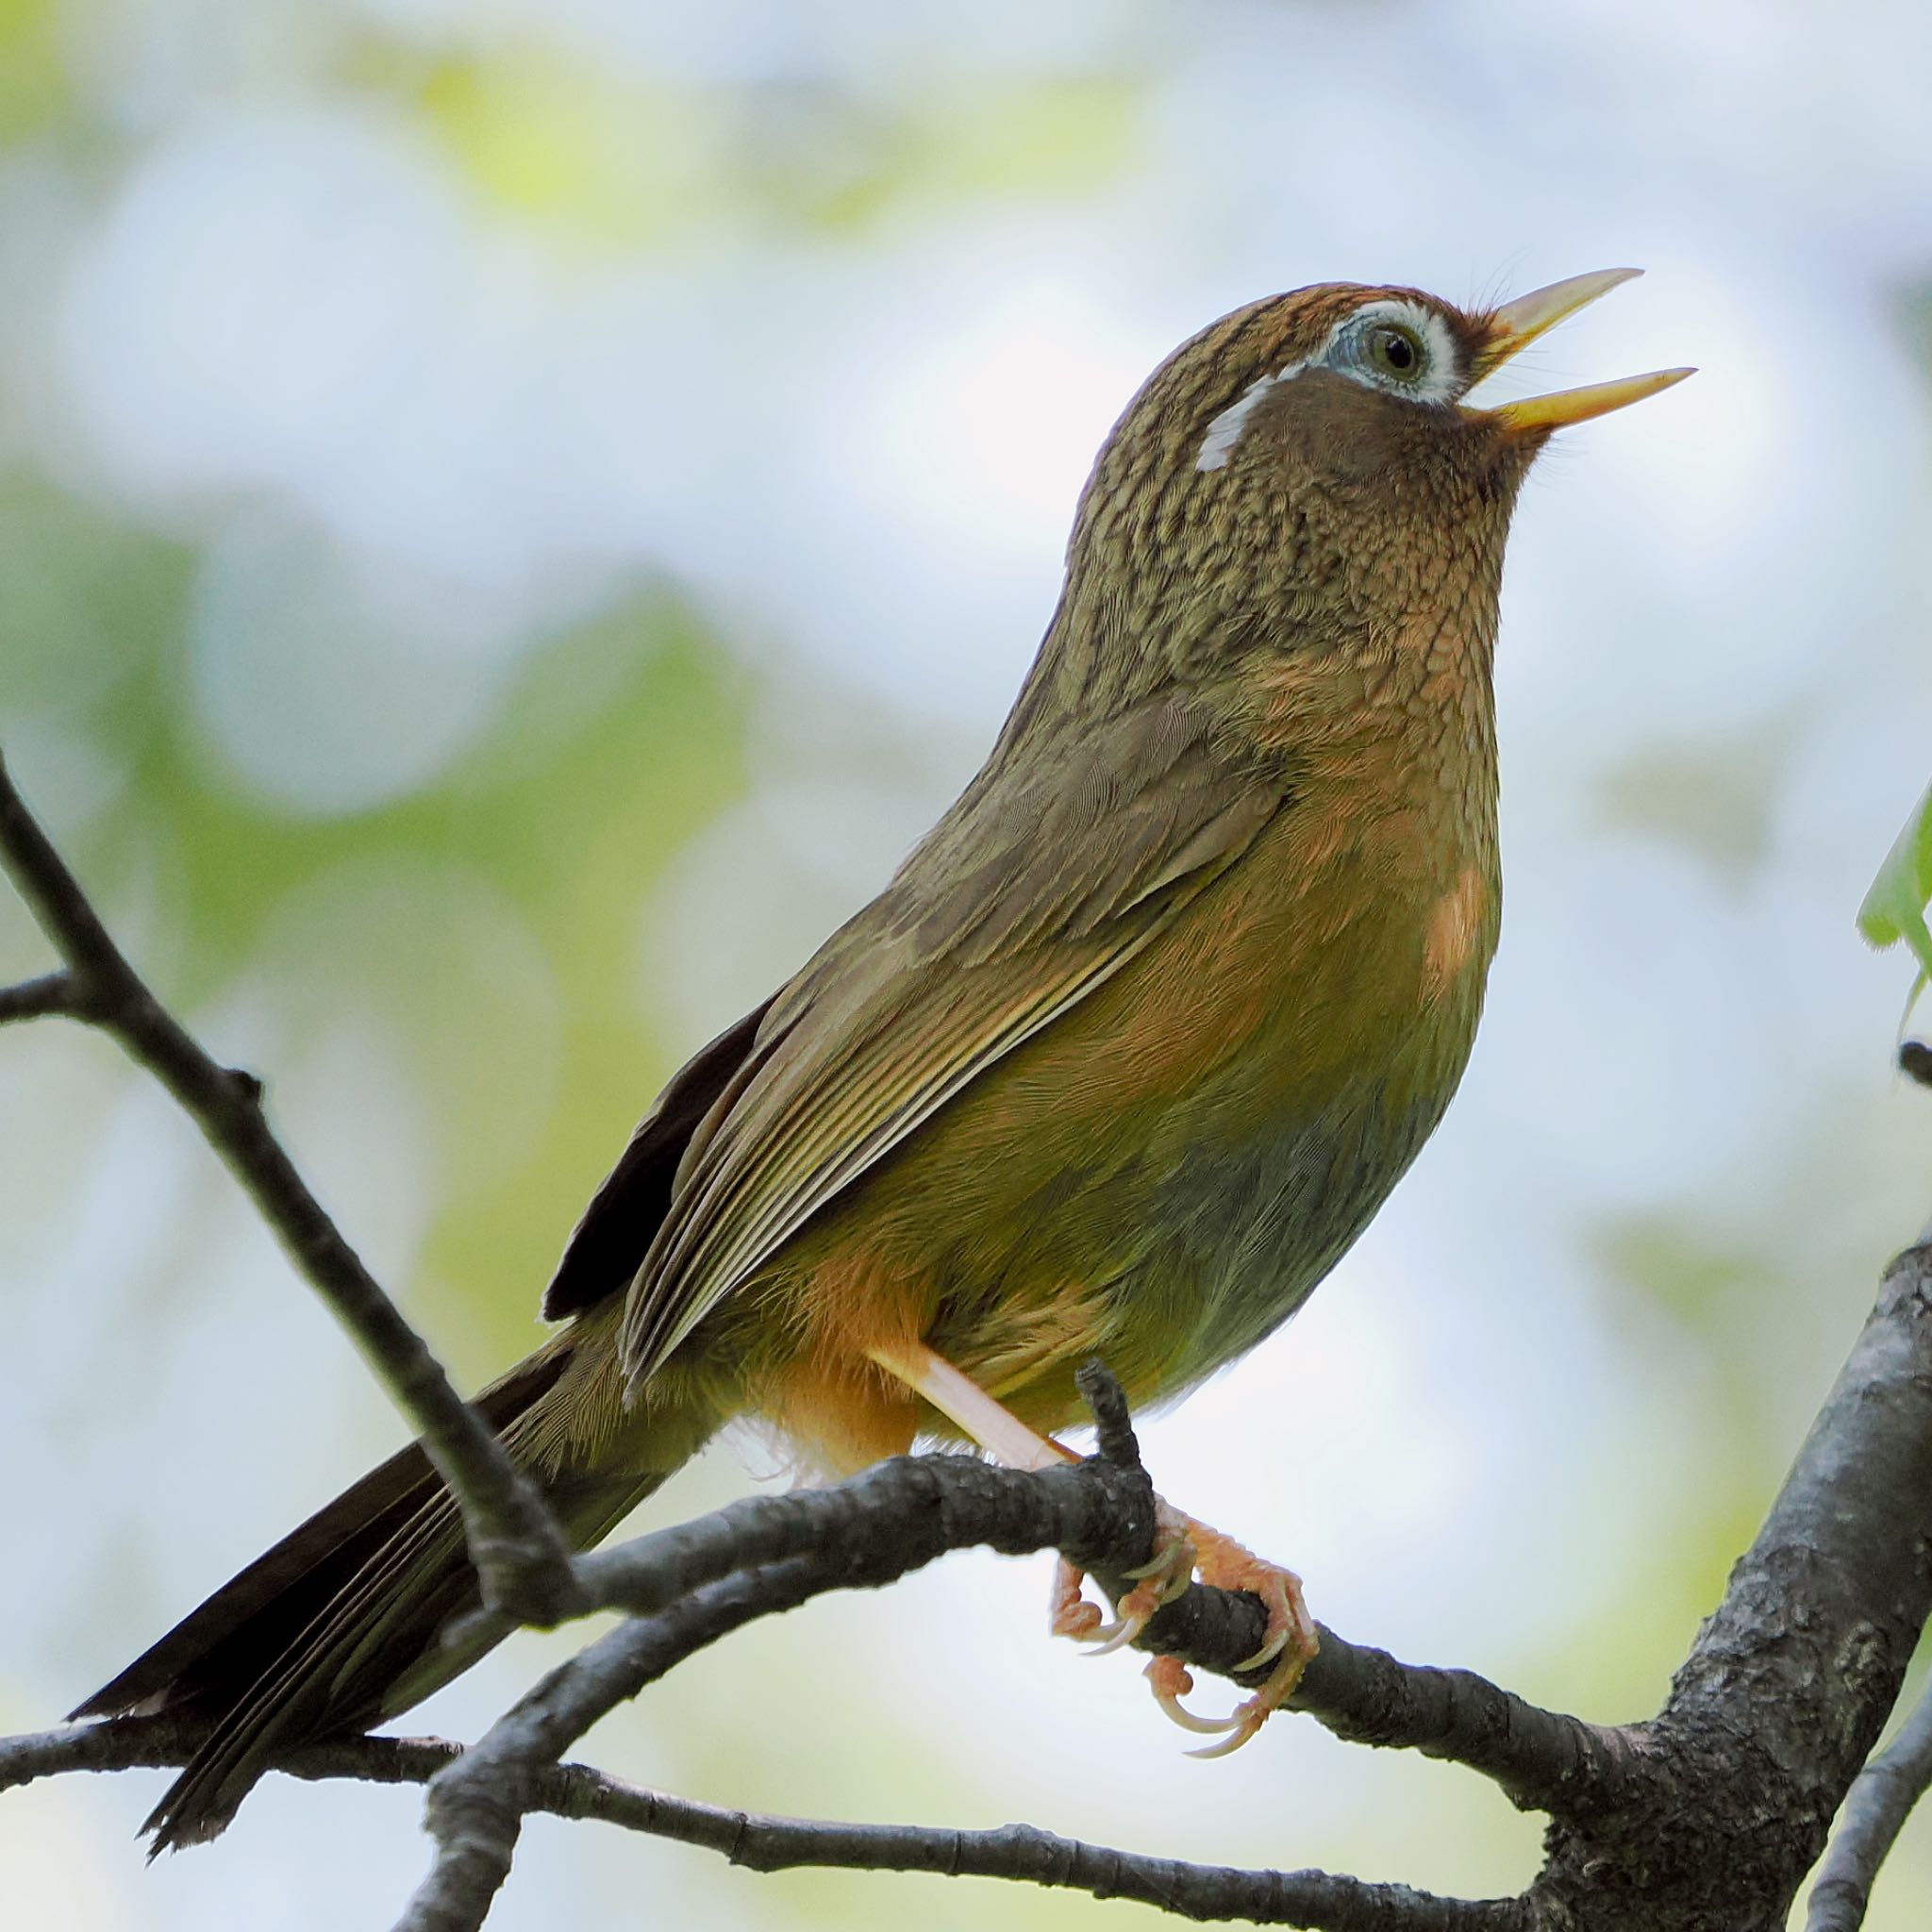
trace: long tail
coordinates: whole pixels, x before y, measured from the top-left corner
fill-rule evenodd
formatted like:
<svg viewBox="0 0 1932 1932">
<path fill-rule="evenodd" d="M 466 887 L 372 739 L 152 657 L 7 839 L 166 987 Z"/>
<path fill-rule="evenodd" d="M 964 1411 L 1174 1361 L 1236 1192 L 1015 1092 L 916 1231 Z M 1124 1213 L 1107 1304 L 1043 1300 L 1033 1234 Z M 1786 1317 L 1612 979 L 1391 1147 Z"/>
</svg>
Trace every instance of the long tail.
<svg viewBox="0 0 1932 1932">
<path fill-rule="evenodd" d="M 443 1625 L 478 1601 L 455 1504 L 418 1447 L 409 1447 L 373 1471 L 230 1581 L 72 1715 L 75 1718 L 180 1710 L 212 1719 L 211 1732 L 145 1823 L 154 1853 L 214 1838 L 274 1757 L 309 1740 L 360 1731 L 408 1707 L 469 1667 L 489 1644 L 459 1648 L 438 1642 Z M 704 1443 L 718 1419 L 689 1407 L 646 1403 L 641 1414 L 624 1415 L 605 1365 L 580 1359 L 608 1340 L 580 1320 L 485 1391 L 476 1403 L 521 1464 L 533 1471 L 576 1547 L 596 1543 Z M 606 1425 L 584 1426 L 593 1409 Z"/>
</svg>

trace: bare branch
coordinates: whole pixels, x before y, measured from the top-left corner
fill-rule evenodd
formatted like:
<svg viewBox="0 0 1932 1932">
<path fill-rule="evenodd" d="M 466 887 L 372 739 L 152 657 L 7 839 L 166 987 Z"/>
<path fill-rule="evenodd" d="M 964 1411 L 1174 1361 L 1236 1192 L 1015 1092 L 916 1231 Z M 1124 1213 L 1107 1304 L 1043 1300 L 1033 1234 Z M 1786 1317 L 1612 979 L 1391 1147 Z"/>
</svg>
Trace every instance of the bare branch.
<svg viewBox="0 0 1932 1932">
<path fill-rule="evenodd" d="M 0 990 L 0 1024 L 50 1016 L 81 1017 L 76 982 L 71 974 L 60 970 Z"/>
<path fill-rule="evenodd" d="M 746 1623 L 834 1589 L 883 1586 L 951 1549 L 979 1544 L 1015 1555 L 1057 1547 L 1101 1574 L 1122 1573 L 1145 1557 L 1154 1531 L 1154 1498 L 1116 1383 L 1094 1364 L 1081 1377 L 1101 1424 L 1101 1455 L 1048 1472 L 1010 1472 L 963 1455 L 894 1458 L 832 1489 L 744 1499 L 708 1516 L 577 1560 L 578 1574 L 592 1604 L 632 1611 L 632 1620 L 552 1674 L 433 1789 L 429 1812 L 441 1857 L 405 1924 L 415 1927 L 477 1926 L 507 1873 L 525 1813 L 544 1804 L 557 1758 L 598 1718 L 703 1646 Z M 1499 1778 L 1522 1803 L 1529 1787 L 1567 1795 L 1609 1789 L 1637 1763 L 1621 1737 L 1537 1709 L 1469 1673 L 1416 1670 L 1325 1631 L 1324 1672 L 1297 1702 L 1343 1735 L 1461 1758 Z M 1207 1890 L 1170 1861 L 1148 1860 L 1132 1881 L 1135 1896 L 1174 1896 L 1198 1916 L 1219 1897 L 1237 1917 L 1260 1910 L 1266 1922 L 1369 1926 L 1477 1924 L 1463 1905 L 1316 1874 L 1239 1874 Z M 936 1844 L 990 1874 L 1091 1886 L 1126 1856 L 1073 1846 L 1024 1826 L 996 1834 L 907 1839 L 892 1827 L 829 1827 L 846 1847 L 891 1843 L 912 1869 L 935 1869 Z M 0 1742 L 0 1787 L 58 1771 L 178 1761 L 197 1734 L 167 1719 L 124 1721 Z M 1250 1595 L 1196 1586 L 1180 1603 L 1171 1640 L 1188 1663 L 1227 1674 L 1257 1647 L 1261 1608 Z M 819 1840 L 780 1834 L 771 1843 L 804 1857 Z M 325 1761 L 306 1747 L 280 1762 L 296 1774 L 311 1763 Z"/>
<path fill-rule="evenodd" d="M 1197 1893 L 1158 1859 L 1116 1889 L 1186 1902 L 1176 1908 L 1277 1911 L 1315 1925 L 1494 1924 L 1594 1932 L 1639 1923 L 1656 1932 L 1777 1925 L 1890 1707 L 1932 1591 L 1932 1248 L 1902 1255 L 1805 1448 L 1657 1721 L 1611 1732 L 1536 1710 L 1466 1673 L 1416 1671 L 1328 1634 L 1299 1703 L 1346 1736 L 1412 1745 L 1473 1764 L 1553 1816 L 1548 1863 L 1522 1902 L 1419 1901 L 1312 1874 L 1244 1876 Z M 835 1588 L 882 1584 L 953 1546 L 1058 1547 L 1103 1574 L 1133 1567 L 1151 1535 L 1152 1492 L 1124 1424 L 1107 1432 L 1108 1455 L 1038 1474 L 1003 1471 L 967 1457 L 900 1458 L 830 1491 L 746 1500 L 712 1516 L 581 1561 L 593 1598 L 642 1611 L 547 1677 L 463 1757 L 416 1758 L 411 1774 L 434 1778 L 428 1808 L 439 1858 L 403 1923 L 408 1932 L 452 1932 L 478 1926 L 508 1870 L 525 1814 L 553 1805 L 560 1756 L 595 1719 L 702 1647 L 752 1620 Z M 919 1868 L 997 1872 L 1112 1885 L 1110 1855 L 1070 1848 L 1027 1831 L 906 1839 L 891 1827 L 829 1827 L 831 1840 L 733 1824 L 741 1857 L 896 1857 Z M 52 1772 L 161 1758 L 186 1748 L 178 1733 L 113 1724 L 0 1743 L 0 1785 Z M 1196 1588 L 1179 1602 L 1188 1661 L 1225 1671 L 1256 1643 L 1258 1608 L 1247 1595 Z M 631 1809 L 625 1823 L 685 1817 L 701 1843 L 717 1820 L 655 1796 L 589 1799 L 574 1785 L 574 1816 Z M 286 1769 L 367 1769 L 357 1742 L 291 1753 Z M 1114 1391 L 1089 1378 L 1103 1411 Z"/>
<path fill-rule="evenodd" d="M 1548 1840 L 1550 1859 L 1530 1896 L 1565 1925 L 1779 1926 L 1800 1882 L 1822 1850 L 1829 1824 L 1887 1720 L 1932 1604 L 1932 1248 L 1919 1246 L 1893 1261 L 1874 1307 L 1760 1529 L 1675 1678 L 1666 1708 L 1641 1734 L 1648 1769 L 1639 1799 L 1607 1809 L 1557 1814 Z"/>
<path fill-rule="evenodd" d="M 1408 1749 L 1476 1771 L 1495 1781 L 1519 1808 L 1558 1815 L 1587 1807 L 1610 1806 L 1649 1769 L 1642 1732 L 1635 1727 L 1602 1726 L 1538 1707 L 1471 1671 L 1409 1665 L 1378 1649 L 1354 1645 L 1322 1624 L 1320 1655 L 1310 1662 L 1290 1707 L 1305 1710 L 1344 1741 Z"/>
<path fill-rule="evenodd" d="M 1915 1806 L 1932 1784 L 1932 1690 L 1927 1690 L 1890 1747 L 1865 1766 L 1847 1795 L 1835 1839 L 1810 1894 L 1806 1932 L 1856 1932 L 1863 1924 L 1877 1874 Z"/>
<path fill-rule="evenodd" d="M 1014 1556 L 1054 1547 L 1101 1575 L 1121 1574 L 1142 1557 L 1151 1521 L 1151 1491 L 1142 1475 L 1102 1458 L 1036 1474 L 1005 1471 L 965 1456 L 897 1458 L 831 1489 L 743 1500 L 705 1518 L 579 1558 L 578 1574 L 596 1607 L 651 1615 L 689 1591 L 742 1569 L 821 1553 L 826 1560 L 826 1588 L 885 1583 L 948 1549 L 976 1544 Z M 1348 1741 L 1413 1750 L 1469 1767 L 1493 1779 L 1524 1808 L 1554 1809 L 1585 1796 L 1607 1803 L 1640 1765 L 1640 1750 L 1627 1734 L 1540 1708 L 1472 1672 L 1409 1665 L 1321 1625 L 1321 1651 L 1307 1671 L 1291 1704 Z M 1266 1675 L 1234 1669 L 1260 1647 L 1266 1611 L 1251 1594 L 1196 1585 L 1151 1622 L 1138 1645 L 1241 1683 Z"/>
<path fill-rule="evenodd" d="M 11 991 L 42 1002 L 41 1010 L 81 1016 L 109 1035 L 173 1094 L 256 1204 L 294 1261 L 360 1348 L 458 1500 L 486 1600 L 524 1622 L 553 1624 L 581 1607 L 564 1538 L 538 1490 L 518 1471 L 485 1423 L 457 1393 L 439 1362 L 364 1266 L 309 1190 L 266 1123 L 258 1081 L 225 1068 L 208 1055 L 147 988 L 114 942 L 79 884 L 28 810 L 0 760 L 0 861 L 68 969 Z"/>
<path fill-rule="evenodd" d="M 110 1722 L 66 1724 L 48 1731 L 0 1738 L 0 1792 L 49 1776 L 75 1771 L 115 1771 L 132 1768 L 166 1768 L 183 1765 L 207 1726 L 175 1715 L 117 1719 Z"/>
<path fill-rule="evenodd" d="M 984 1830 L 834 1822 L 731 1810 L 637 1786 L 585 1764 L 570 1763 L 533 1770 L 525 1793 L 528 1811 L 609 1824 L 719 1853 L 734 1865 L 763 1873 L 805 1867 L 890 1871 L 1003 1879 L 1144 1903 L 1196 1921 L 1229 1920 L 1349 1932 L 1515 1932 L 1528 1924 L 1517 1901 L 1463 1901 L 1310 1871 L 1290 1873 L 1207 1866 L 1098 1846 L 1020 1824 Z M 0 1741 L 0 1788 L 61 1770 L 175 1767 L 185 1760 L 200 1731 L 175 1717 L 122 1720 Z M 462 1746 L 441 1739 L 363 1737 L 302 1747 L 275 1767 L 301 1779 L 350 1778 L 369 1783 L 426 1784 L 463 1757 Z"/>
<path fill-rule="evenodd" d="M 1519 1900 L 1466 1901 L 1313 1871 L 1281 1872 L 1208 1867 L 1081 1842 L 1020 1824 L 986 1830 L 841 1824 L 735 1811 L 679 1799 L 566 1765 L 540 1777 L 533 1809 L 605 1822 L 720 1852 L 732 1863 L 765 1873 L 805 1866 L 981 1876 L 1081 1890 L 1100 1898 L 1125 1898 L 1197 1921 L 1231 1920 L 1346 1932 L 1513 1932 L 1528 1924 Z"/>
<path fill-rule="evenodd" d="M 552 1673 L 432 1784 L 426 1816 L 439 1856 L 397 1932 L 475 1932 L 507 1875 L 539 1769 L 553 1764 L 593 1723 L 700 1648 L 759 1616 L 789 1608 L 832 1588 L 886 1585 L 945 1550 L 975 1542 L 1011 1553 L 1053 1546 L 1101 1574 L 1120 1574 L 1143 1557 L 1153 1536 L 1153 1497 L 1114 1384 L 1090 1370 L 1082 1379 L 1104 1422 L 1102 1456 L 1043 1473 L 1009 1472 L 961 1457 L 897 1458 L 831 1491 L 747 1500 L 696 1524 L 582 1560 L 580 1571 L 595 1599 L 641 1613 Z M 1439 1754 L 1502 1765 L 1517 1786 L 1575 1792 L 1595 1771 L 1621 1776 L 1632 1755 L 1609 1735 L 1531 1707 L 1467 1673 L 1411 1673 L 1379 1652 L 1359 1651 L 1327 1633 L 1327 1689 L 1307 1692 L 1302 1705 L 1366 1740 L 1412 1742 Z M 1187 1660 L 1228 1674 L 1258 1646 L 1260 1607 L 1250 1595 L 1195 1587 L 1175 1607 L 1201 1599 L 1191 1626 L 1176 1626 L 1172 1639 Z"/>
</svg>

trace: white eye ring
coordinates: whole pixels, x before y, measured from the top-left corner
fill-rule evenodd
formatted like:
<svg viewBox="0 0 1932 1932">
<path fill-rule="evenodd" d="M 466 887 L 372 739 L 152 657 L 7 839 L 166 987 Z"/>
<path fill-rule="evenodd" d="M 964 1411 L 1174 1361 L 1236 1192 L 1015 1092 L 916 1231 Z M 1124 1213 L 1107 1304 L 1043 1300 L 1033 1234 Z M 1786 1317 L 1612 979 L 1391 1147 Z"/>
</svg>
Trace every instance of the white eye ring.
<svg viewBox="0 0 1932 1932">
<path fill-rule="evenodd" d="M 1445 322 L 1435 310 L 1405 299 L 1385 299 L 1365 304 L 1339 322 L 1310 365 L 1326 367 L 1349 378 L 1413 402 L 1435 405 L 1450 400 L 1462 388 L 1463 376 L 1457 344 Z M 1410 380 L 1387 373 L 1369 360 L 1365 348 L 1378 326 L 1392 325 L 1422 347 L 1422 365 Z"/>
<path fill-rule="evenodd" d="M 1197 453 L 1195 470 L 1208 473 L 1225 466 L 1256 404 L 1274 385 L 1294 379 L 1309 367 L 1321 367 L 1408 402 L 1430 405 L 1446 402 L 1461 391 L 1465 379 L 1457 344 L 1444 320 L 1432 309 L 1407 299 L 1390 298 L 1368 302 L 1341 319 L 1314 356 L 1259 378 L 1210 421 Z M 1361 349 L 1375 325 L 1393 323 L 1424 347 L 1423 365 L 1415 380 L 1405 381 L 1383 372 L 1368 361 Z"/>
</svg>

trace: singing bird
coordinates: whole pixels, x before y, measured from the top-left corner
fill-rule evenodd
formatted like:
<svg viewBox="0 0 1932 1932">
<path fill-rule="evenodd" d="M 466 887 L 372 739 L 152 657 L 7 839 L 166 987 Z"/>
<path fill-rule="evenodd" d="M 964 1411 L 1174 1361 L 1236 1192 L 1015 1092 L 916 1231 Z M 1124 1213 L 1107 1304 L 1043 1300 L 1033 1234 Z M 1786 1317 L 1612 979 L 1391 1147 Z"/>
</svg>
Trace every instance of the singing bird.
<svg viewBox="0 0 1932 1932">
<path fill-rule="evenodd" d="M 884 889 L 767 1001 L 692 1057 L 660 1093 L 573 1232 L 541 1308 L 563 1325 L 477 1401 L 580 1546 L 598 1541 L 732 1417 L 760 1417 L 823 1472 L 847 1472 L 936 1437 L 1038 1467 L 1079 1412 L 1074 1370 L 1098 1356 L 1140 1406 L 1173 1399 L 1276 1329 L 1355 1241 L 1441 1119 L 1470 1054 L 1500 919 L 1492 659 L 1505 540 L 1520 485 L 1553 431 L 1647 397 L 1691 372 L 1681 368 L 1481 408 L 1466 392 L 1531 340 L 1636 272 L 1587 274 L 1476 313 L 1407 288 L 1324 284 L 1257 301 L 1207 326 L 1156 370 L 1109 433 L 1078 504 L 1059 601 L 1024 686 L 984 767 Z M 399 1714 L 475 1658 L 440 1635 L 477 1596 L 456 1507 L 414 1447 L 374 1471 L 225 1587 L 74 1714 L 178 1710 L 208 1718 L 208 1736 L 147 1823 L 158 1849 L 213 1837 L 276 1754 Z M 1229 1722 L 1237 1742 L 1285 1695 L 1313 1641 L 1295 1579 L 1171 1511 L 1156 1573 L 1125 1602 L 1116 1641 L 1191 1574 L 1263 1593 L 1279 1664 L 1263 1690 Z M 1099 1621 L 1067 1574 L 1057 1584 L 1058 1626 L 1078 1635 Z"/>
</svg>

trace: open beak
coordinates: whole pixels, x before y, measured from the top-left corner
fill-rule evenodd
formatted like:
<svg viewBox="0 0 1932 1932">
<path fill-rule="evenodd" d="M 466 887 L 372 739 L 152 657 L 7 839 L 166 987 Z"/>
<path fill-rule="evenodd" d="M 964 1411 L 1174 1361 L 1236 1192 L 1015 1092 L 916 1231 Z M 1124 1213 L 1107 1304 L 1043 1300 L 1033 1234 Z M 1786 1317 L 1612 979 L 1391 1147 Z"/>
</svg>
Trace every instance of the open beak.
<svg viewBox="0 0 1932 1932">
<path fill-rule="evenodd" d="M 1570 315 L 1642 272 L 1624 267 L 1569 277 L 1504 304 L 1489 316 L 1484 341 L 1474 358 L 1473 378 L 1478 382 Z M 1517 400 L 1485 409 L 1464 407 L 1471 415 L 1478 415 L 1511 430 L 1551 430 L 1600 416 L 1661 391 L 1696 372 L 1685 366 Z"/>
</svg>

